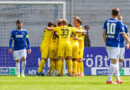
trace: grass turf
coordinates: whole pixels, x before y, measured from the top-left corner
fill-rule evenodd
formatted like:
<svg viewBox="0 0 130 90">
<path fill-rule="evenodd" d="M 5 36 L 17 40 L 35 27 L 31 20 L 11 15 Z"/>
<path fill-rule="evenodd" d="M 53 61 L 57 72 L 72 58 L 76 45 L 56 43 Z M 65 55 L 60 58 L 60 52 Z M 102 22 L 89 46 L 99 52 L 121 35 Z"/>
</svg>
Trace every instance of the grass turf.
<svg viewBox="0 0 130 90">
<path fill-rule="evenodd" d="M 76 77 L 67 77 L 69 76 L 61 77 L 51 77 L 43 76 L 45 77 L 31 76 L 27 76 L 24 78 L 18 78 L 15 76 L 0 76 L 0 90 L 130 90 L 130 76 L 121 76 L 121 77 L 124 82 L 123 84 L 114 85 L 110 85 L 106 84 L 107 76 L 92 76 Z M 114 79 L 115 81 L 115 78 Z"/>
</svg>

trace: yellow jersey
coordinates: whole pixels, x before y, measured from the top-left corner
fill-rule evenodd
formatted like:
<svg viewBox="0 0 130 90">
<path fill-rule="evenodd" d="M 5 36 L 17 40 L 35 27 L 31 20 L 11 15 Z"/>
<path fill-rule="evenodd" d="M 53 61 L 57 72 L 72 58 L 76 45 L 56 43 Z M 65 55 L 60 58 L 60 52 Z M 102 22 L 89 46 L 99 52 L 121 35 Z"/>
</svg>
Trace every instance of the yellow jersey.
<svg viewBox="0 0 130 90">
<path fill-rule="evenodd" d="M 74 37 L 78 38 L 78 33 L 74 33 L 72 32 L 70 40 L 71 44 L 72 47 L 74 44 L 78 44 L 78 40 L 74 40 Z"/>
<path fill-rule="evenodd" d="M 84 48 L 84 38 L 85 38 L 83 34 L 82 33 L 78 33 L 78 35 L 79 41 L 78 39 L 79 43 L 79 48 Z M 82 27 L 79 28 L 75 27 L 76 30 L 82 30 Z"/>
<path fill-rule="evenodd" d="M 54 31 L 51 36 L 50 44 L 49 53 L 49 58 L 54 59 L 58 59 L 58 36 Z"/>
<path fill-rule="evenodd" d="M 64 42 L 69 41 L 70 43 L 70 37 L 72 32 L 74 32 L 75 34 L 76 31 L 77 30 L 71 27 L 65 26 L 61 26 L 63 27 L 55 27 L 54 30 L 55 31 L 58 33 L 59 37 L 59 42 Z"/>
<path fill-rule="evenodd" d="M 42 40 L 42 44 L 47 45 L 49 44 L 51 37 L 51 36 L 53 32 L 54 31 L 48 31 L 46 28 L 43 33 Z"/>
<path fill-rule="evenodd" d="M 50 46 L 57 47 L 59 42 L 59 37 L 54 31 L 51 36 L 50 42 Z"/>
</svg>

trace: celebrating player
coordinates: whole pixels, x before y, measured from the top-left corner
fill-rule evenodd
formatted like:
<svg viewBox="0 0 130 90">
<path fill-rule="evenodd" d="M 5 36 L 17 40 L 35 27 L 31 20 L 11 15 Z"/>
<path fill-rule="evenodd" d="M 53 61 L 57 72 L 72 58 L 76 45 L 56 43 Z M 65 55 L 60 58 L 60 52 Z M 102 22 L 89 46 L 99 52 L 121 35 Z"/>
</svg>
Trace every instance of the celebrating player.
<svg viewBox="0 0 130 90">
<path fill-rule="evenodd" d="M 78 71 L 78 76 L 84 76 L 84 69 L 83 65 L 84 67 L 83 63 L 82 59 L 83 59 L 84 45 L 84 36 L 81 32 L 80 34 L 78 34 L 79 47 L 79 51 L 78 54 L 79 52 L 77 63 L 78 61 L 78 69 L 77 67 Z M 75 28 L 80 31 L 82 30 L 82 25 L 81 27 L 82 22 L 79 18 L 78 20 L 77 18 L 76 22 L 75 26 L 76 24 Z"/>
<path fill-rule="evenodd" d="M 24 77 L 25 77 L 24 72 L 26 65 L 26 57 L 27 55 L 26 46 L 27 48 L 26 43 L 27 43 L 28 47 L 28 51 L 29 55 L 31 52 L 31 48 L 29 40 L 29 36 L 28 35 L 27 30 L 23 29 L 22 28 L 23 25 L 22 20 L 17 20 L 16 23 L 17 29 L 13 30 L 11 33 L 11 35 L 9 43 L 9 52 L 12 53 L 12 43 L 14 40 L 14 49 L 13 56 L 15 61 L 16 59 L 16 74 L 19 78 L 20 76 L 20 59 L 22 59 L 22 71 L 21 76 Z"/>
<path fill-rule="evenodd" d="M 78 56 L 79 46 L 78 37 L 78 33 L 76 33 L 72 32 L 70 40 L 71 44 L 72 51 L 72 55 L 73 67 L 73 76 L 77 76 L 77 62 Z"/>
<path fill-rule="evenodd" d="M 108 55 L 111 60 L 110 66 L 109 69 L 107 84 L 113 84 L 122 83 L 122 81 L 120 79 L 118 64 L 116 63 L 118 63 L 119 55 L 120 47 L 119 49 L 120 39 L 120 35 L 119 37 L 120 33 L 121 33 L 124 38 L 127 42 L 128 43 L 130 43 L 130 42 L 127 36 L 124 31 L 124 27 L 122 23 L 120 22 L 122 21 L 117 20 L 117 18 L 119 14 L 119 10 L 117 8 L 113 8 L 115 9 L 112 9 L 112 18 L 109 19 L 105 21 L 103 29 L 104 29 L 103 34 L 104 41 L 105 43 L 105 47 L 107 51 Z M 112 79 L 112 75 L 115 74 L 117 79 L 117 83 L 113 82 Z"/>
<path fill-rule="evenodd" d="M 59 43 L 58 38 L 59 38 L 57 34 L 54 32 L 53 33 L 51 37 L 50 43 L 49 56 L 49 57 L 51 61 L 51 64 L 49 69 L 48 76 L 51 76 L 51 71 L 53 71 L 53 75 L 55 75 L 55 66 L 56 62 L 58 59 L 58 41 Z"/>
<path fill-rule="evenodd" d="M 65 20 L 62 21 L 63 26 L 58 30 L 59 29 L 54 29 L 54 31 L 56 31 L 58 33 L 59 37 L 59 41 L 58 54 L 59 58 L 58 65 L 58 75 L 61 76 L 60 71 L 61 73 L 62 67 L 62 62 L 64 57 L 66 57 L 64 55 L 65 53 L 68 59 L 68 65 L 69 65 L 68 69 L 69 75 L 72 75 L 72 62 L 71 58 L 72 54 L 70 42 L 70 35 L 72 31 L 70 31 L 72 30 L 65 25 L 67 25 L 67 21 Z"/>
<path fill-rule="evenodd" d="M 45 29 L 43 34 L 42 41 L 40 48 L 41 52 L 41 61 L 39 65 L 37 75 L 39 76 L 43 76 L 44 74 L 43 73 L 43 69 L 45 64 L 47 60 L 47 57 L 49 52 L 50 42 L 49 44 L 51 36 L 53 32 L 54 31 L 49 31 L 46 29 Z M 50 22 L 48 22 L 48 27 L 53 28 L 54 27 L 54 23 Z"/>
<path fill-rule="evenodd" d="M 56 72 L 58 68 L 58 50 L 59 38 L 58 34 L 55 32 L 53 32 L 51 36 L 50 44 L 49 57 L 51 60 L 51 64 L 49 69 L 48 76 L 52 75 L 51 74 L 51 71 L 53 71 L 53 75 L 55 75 L 55 65 L 56 67 Z M 62 25 L 62 19 L 57 19 L 57 27 L 61 27 Z"/>
</svg>

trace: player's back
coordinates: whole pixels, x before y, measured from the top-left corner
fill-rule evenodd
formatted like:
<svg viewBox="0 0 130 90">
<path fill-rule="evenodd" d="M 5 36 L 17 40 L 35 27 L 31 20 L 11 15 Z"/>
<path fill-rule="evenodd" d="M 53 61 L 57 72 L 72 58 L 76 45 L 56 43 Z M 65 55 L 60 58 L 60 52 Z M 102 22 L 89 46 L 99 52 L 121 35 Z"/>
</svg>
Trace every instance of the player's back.
<svg viewBox="0 0 130 90">
<path fill-rule="evenodd" d="M 57 47 L 59 42 L 59 36 L 55 33 L 57 32 L 53 32 L 51 36 L 50 42 L 50 46 Z"/>
<path fill-rule="evenodd" d="M 45 27 L 44 33 L 43 31 L 42 44 L 47 45 L 49 44 L 51 37 L 51 36 L 53 32 L 54 31 L 48 31 Z"/>
<path fill-rule="evenodd" d="M 123 24 L 118 20 L 113 18 L 109 18 L 111 19 L 106 20 L 104 24 L 104 28 L 106 31 L 106 45 L 112 47 L 118 47 L 119 46 L 120 38 L 119 34 L 122 32 L 123 32 Z"/>
<path fill-rule="evenodd" d="M 70 42 L 70 37 L 72 30 L 73 29 L 67 26 L 62 26 L 60 30 L 58 30 L 59 40 L 59 42 Z"/>
</svg>

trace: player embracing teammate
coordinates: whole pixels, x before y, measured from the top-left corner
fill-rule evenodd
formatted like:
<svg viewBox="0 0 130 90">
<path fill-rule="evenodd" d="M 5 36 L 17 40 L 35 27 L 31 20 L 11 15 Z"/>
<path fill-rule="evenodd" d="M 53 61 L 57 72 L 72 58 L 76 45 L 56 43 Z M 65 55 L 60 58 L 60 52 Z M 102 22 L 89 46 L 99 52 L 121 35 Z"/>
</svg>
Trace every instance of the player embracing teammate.
<svg viewBox="0 0 130 90">
<path fill-rule="evenodd" d="M 118 18 L 120 14 L 119 10 L 118 8 L 114 8 L 113 10 L 112 8 L 112 18 L 109 19 L 105 21 L 103 29 L 104 29 L 103 34 L 104 41 L 105 43 L 105 47 L 108 54 L 108 56 L 111 60 L 109 68 L 109 70 L 107 84 L 117 84 L 122 83 L 121 79 L 120 81 L 119 65 L 119 61 L 117 60 L 119 60 L 120 48 L 121 42 L 120 38 L 121 40 L 121 36 L 122 34 L 122 38 L 126 40 L 128 46 L 130 43 L 129 39 L 126 33 L 125 32 L 124 26 L 122 22 L 118 20 Z M 113 81 L 112 80 L 112 75 L 115 75 L 117 79 L 117 83 L 116 83 Z"/>
<path fill-rule="evenodd" d="M 73 52 L 72 54 L 73 62 L 73 66 L 74 66 L 76 65 L 74 64 L 77 63 L 76 67 L 78 68 L 75 70 L 75 67 L 74 67 L 73 68 L 74 74 L 74 76 L 80 76 L 84 76 L 84 67 L 82 59 L 83 59 L 84 45 L 84 37 L 85 39 L 84 33 L 78 33 L 76 34 L 77 36 L 77 43 L 75 44 L 76 40 L 72 40 L 75 42 L 70 42 L 74 45 L 77 45 L 75 46 L 79 49 L 75 50 L 73 50 L 74 47 L 72 47 Z M 74 28 L 80 31 L 81 30 L 83 29 L 81 25 L 82 25 L 82 22 L 80 18 L 81 17 L 75 16 L 73 19 Z M 76 58 L 73 58 L 74 55 L 76 55 L 76 51 L 79 53 L 77 54 Z M 76 71 L 76 75 L 75 75 L 75 71 Z M 74 60 L 76 59 L 76 61 Z"/>
</svg>

